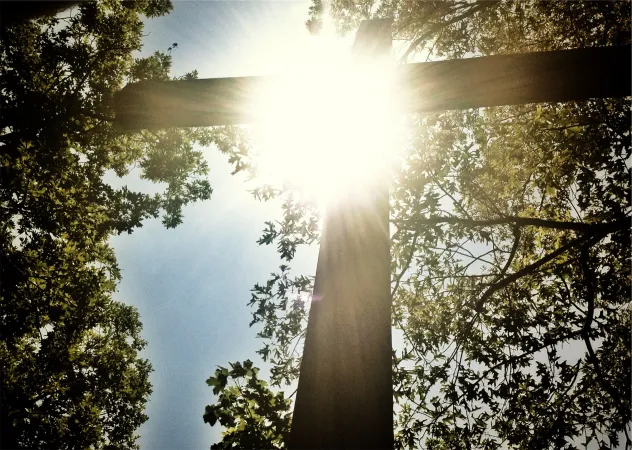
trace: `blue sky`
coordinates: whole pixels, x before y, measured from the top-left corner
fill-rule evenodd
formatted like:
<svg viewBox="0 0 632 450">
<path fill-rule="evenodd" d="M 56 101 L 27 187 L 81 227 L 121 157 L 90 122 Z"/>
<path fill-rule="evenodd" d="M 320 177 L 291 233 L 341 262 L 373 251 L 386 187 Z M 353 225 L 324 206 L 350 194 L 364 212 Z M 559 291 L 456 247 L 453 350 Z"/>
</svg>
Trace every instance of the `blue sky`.
<svg viewBox="0 0 632 450">
<path fill-rule="evenodd" d="M 255 283 L 267 280 L 268 274 L 277 268 L 280 262 L 273 247 L 261 247 L 256 244 L 265 220 L 281 216 L 277 204 L 256 202 L 249 193 L 243 177 L 233 176 L 224 156 L 211 148 L 204 150 L 211 170 L 209 176 L 214 192 L 211 200 L 184 208 L 184 223 L 174 230 L 166 230 L 157 218 L 131 234 L 111 238 L 123 275 L 116 298 L 138 307 L 144 327 L 143 336 L 149 343 L 144 355 L 151 361 L 155 370 L 151 376 L 154 391 L 146 410 L 150 420 L 140 428 L 142 449 L 206 449 L 220 438 L 221 429 L 203 423 L 202 416 L 205 405 L 213 401 L 212 391 L 204 382 L 217 366 L 232 361 L 256 358 L 255 350 L 261 345 L 250 327 L 249 291 Z M 200 78 L 252 75 L 279 72 L 308 60 L 313 40 L 304 28 L 309 2 L 256 2 L 174 1 L 174 10 L 167 16 L 146 22 L 143 55 L 166 49 L 175 41 L 179 45 L 173 53 L 172 75 L 177 76 L 197 68 Z M 316 248 L 299 253 L 292 267 L 304 273 L 315 272 Z M 160 189 L 131 175 L 113 183 L 148 192 Z"/>
</svg>

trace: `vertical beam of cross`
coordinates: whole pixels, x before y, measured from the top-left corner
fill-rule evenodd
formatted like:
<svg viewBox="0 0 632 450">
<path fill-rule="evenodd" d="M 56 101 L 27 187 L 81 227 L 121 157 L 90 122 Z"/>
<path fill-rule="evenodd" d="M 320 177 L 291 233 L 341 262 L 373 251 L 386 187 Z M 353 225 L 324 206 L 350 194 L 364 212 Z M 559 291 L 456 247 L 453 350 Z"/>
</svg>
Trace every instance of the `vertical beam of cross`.
<svg viewBox="0 0 632 450">
<path fill-rule="evenodd" d="M 355 186 L 342 193 L 328 205 L 318 261 L 312 306 L 310 312 L 289 444 L 290 449 L 393 449 L 392 359 L 388 182 L 385 175 L 367 186 Z M 364 21 L 356 36 L 353 53 L 355 63 L 364 63 L 384 56 L 391 49 L 391 22 L 386 20 Z"/>
</svg>

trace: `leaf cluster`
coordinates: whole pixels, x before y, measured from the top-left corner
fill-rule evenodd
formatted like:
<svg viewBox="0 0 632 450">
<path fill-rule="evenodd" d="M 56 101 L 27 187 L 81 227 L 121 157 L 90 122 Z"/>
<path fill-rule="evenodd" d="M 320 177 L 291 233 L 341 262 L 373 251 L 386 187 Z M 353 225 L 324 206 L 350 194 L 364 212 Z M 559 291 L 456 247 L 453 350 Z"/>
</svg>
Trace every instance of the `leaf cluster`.
<svg viewBox="0 0 632 450">
<path fill-rule="evenodd" d="M 216 369 L 215 374 L 206 381 L 209 386 L 213 387 L 213 393 L 218 396 L 216 404 L 206 406 L 203 418 L 205 423 L 213 426 L 218 422 L 226 428 L 221 442 L 210 446 L 212 450 L 240 448 L 247 449 L 276 449 L 285 447 L 291 423 L 290 400 L 286 399 L 282 391 L 275 393 L 268 388 L 266 382 L 258 378 L 258 370 L 249 359 L 242 363 L 238 362 L 230 363 L 230 368 L 220 367 Z"/>
</svg>

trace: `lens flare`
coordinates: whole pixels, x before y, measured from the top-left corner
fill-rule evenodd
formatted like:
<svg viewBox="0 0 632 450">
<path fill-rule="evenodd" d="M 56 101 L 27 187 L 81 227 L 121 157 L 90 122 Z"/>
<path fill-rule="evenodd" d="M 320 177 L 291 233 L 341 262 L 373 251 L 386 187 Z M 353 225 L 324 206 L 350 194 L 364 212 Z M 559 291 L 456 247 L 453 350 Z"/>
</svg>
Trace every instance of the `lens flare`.
<svg viewBox="0 0 632 450">
<path fill-rule="evenodd" d="M 360 188 L 385 175 L 390 158 L 394 155 L 398 135 L 401 131 L 401 120 L 397 113 L 392 90 L 394 71 L 393 65 L 383 63 L 360 66 L 337 62 L 294 72 L 285 76 L 266 88 L 256 100 L 256 109 L 261 120 L 252 127 L 254 144 L 260 180 L 273 185 L 285 184 L 293 187 L 322 204 L 342 190 Z"/>
</svg>

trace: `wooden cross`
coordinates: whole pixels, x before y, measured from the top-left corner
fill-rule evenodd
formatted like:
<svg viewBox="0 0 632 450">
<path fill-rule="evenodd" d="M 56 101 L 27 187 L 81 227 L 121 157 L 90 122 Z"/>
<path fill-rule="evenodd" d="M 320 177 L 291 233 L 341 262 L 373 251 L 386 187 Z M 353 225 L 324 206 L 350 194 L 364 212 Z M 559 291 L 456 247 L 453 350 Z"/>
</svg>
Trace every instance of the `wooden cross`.
<svg viewBox="0 0 632 450">
<path fill-rule="evenodd" d="M 383 179 L 364 190 L 364 195 L 345 198 L 345 193 L 329 206 L 322 238 L 289 444 L 290 449 L 393 449 L 392 361 L 388 183 Z M 631 48 L 626 46 L 506 55 L 403 65 L 397 67 L 396 90 L 402 110 L 408 112 L 456 109 L 541 102 L 560 102 L 602 97 L 630 96 Z M 248 123 L 262 119 L 250 106 L 251 99 L 269 83 L 274 81 L 274 77 L 244 77 L 130 84 L 116 96 L 116 120 L 123 129 L 134 130 L 148 128 L 226 125 Z M 354 56 L 379 55 L 391 47 L 390 21 L 364 21 L 356 37 Z"/>
</svg>

